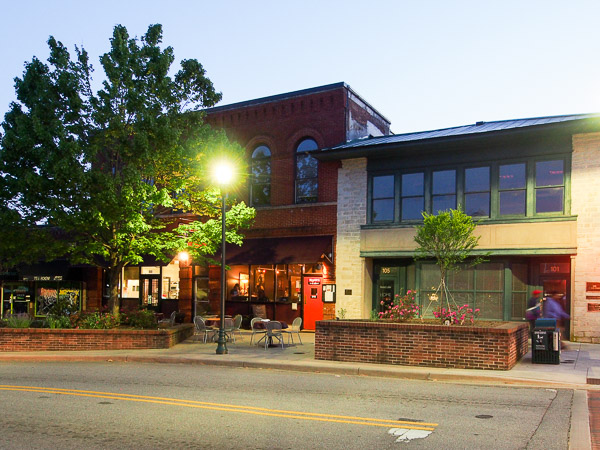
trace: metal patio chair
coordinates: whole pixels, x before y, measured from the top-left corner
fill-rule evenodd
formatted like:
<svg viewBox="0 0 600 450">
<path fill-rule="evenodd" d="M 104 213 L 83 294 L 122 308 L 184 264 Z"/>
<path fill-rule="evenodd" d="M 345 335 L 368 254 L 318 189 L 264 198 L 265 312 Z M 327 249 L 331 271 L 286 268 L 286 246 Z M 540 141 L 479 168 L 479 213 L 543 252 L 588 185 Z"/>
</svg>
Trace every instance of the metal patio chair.
<svg viewBox="0 0 600 450">
<path fill-rule="evenodd" d="M 204 320 L 201 316 L 195 316 L 193 321 L 195 327 L 194 331 L 194 335 L 203 335 L 203 342 L 206 343 L 210 334 L 211 340 L 214 340 L 217 331 L 215 328 L 207 326 Z"/>
<path fill-rule="evenodd" d="M 255 335 L 258 335 L 263 336 L 255 343 L 258 343 L 263 339 L 266 337 L 267 329 L 263 326 L 262 328 L 258 328 L 256 325 L 257 321 L 262 323 L 262 319 L 260 317 L 256 317 L 252 319 L 251 320 L 250 326 L 252 333 L 250 339 L 250 345 L 252 345 L 252 342 Z"/>
<path fill-rule="evenodd" d="M 282 324 L 277 321 L 270 321 L 266 323 L 266 328 L 267 332 L 265 342 L 265 351 L 268 346 L 272 343 L 274 339 L 277 339 L 281 345 L 282 348 L 284 348 L 284 341 L 282 331 Z"/>
<path fill-rule="evenodd" d="M 288 345 L 290 342 L 290 337 L 291 339 L 292 344 L 294 344 L 293 334 L 297 334 L 300 344 L 303 345 L 300 335 L 300 330 L 302 322 L 302 318 L 298 317 L 293 320 L 293 321 L 290 327 L 291 328 L 284 329 L 283 328 L 282 333 L 287 334 L 288 338 Z"/>
</svg>

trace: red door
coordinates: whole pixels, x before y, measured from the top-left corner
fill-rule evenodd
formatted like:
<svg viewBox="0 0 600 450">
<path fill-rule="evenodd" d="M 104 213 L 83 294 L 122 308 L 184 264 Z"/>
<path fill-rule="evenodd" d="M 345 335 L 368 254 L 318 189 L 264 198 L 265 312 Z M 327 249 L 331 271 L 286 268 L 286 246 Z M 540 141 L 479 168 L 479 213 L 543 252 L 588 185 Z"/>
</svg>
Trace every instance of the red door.
<svg viewBox="0 0 600 450">
<path fill-rule="evenodd" d="M 322 287 L 322 280 L 320 277 L 310 276 L 305 276 L 303 280 L 303 309 L 304 313 L 303 328 L 309 330 L 315 330 L 315 322 L 323 319 Z"/>
</svg>

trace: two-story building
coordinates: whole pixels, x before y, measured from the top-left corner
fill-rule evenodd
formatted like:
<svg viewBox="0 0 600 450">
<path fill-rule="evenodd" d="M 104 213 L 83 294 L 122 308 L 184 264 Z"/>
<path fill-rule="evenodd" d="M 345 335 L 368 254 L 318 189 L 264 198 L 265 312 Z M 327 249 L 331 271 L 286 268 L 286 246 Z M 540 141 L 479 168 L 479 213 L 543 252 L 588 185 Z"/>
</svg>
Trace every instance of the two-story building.
<svg viewBox="0 0 600 450">
<path fill-rule="evenodd" d="M 433 212 L 459 207 L 477 220 L 476 234 L 480 237 L 477 252 L 491 252 L 487 262 L 450 274 L 447 284 L 456 302 L 461 305 L 466 303 L 481 310 L 481 319 L 524 320 L 527 299 L 533 290 L 558 291 L 564 294 L 564 306 L 571 315 L 570 337 L 579 341 L 600 342 L 600 223 L 598 219 L 600 179 L 600 115 L 572 115 L 564 116 L 490 122 L 438 130 L 365 139 L 322 150 L 317 157 L 322 162 L 339 161 L 337 215 L 336 278 L 338 294 L 336 307 L 345 309 L 352 318 L 365 318 L 380 307 L 381 299 L 416 288 L 422 309 L 430 311 L 437 306 L 433 294 L 440 285 L 439 272 L 433 261 L 414 261 L 415 228 L 422 220 L 422 211 Z"/>
<path fill-rule="evenodd" d="M 247 231 L 243 247 L 227 246 L 227 312 L 252 315 L 258 312 L 288 322 L 299 316 L 303 318 L 305 328 L 314 329 L 315 320 L 335 317 L 334 295 L 336 271 L 334 262 L 337 212 L 338 161 L 318 161 L 312 155 L 322 149 L 364 137 L 389 135 L 390 123 L 344 82 L 207 109 L 207 121 L 211 126 L 225 130 L 228 137 L 246 149 L 250 170 L 245 200 L 258 211 L 253 228 Z M 192 298 L 213 302 L 211 308 L 216 309 L 220 293 L 220 271 L 214 266 L 209 272 L 208 293 L 195 291 Z M 196 309 L 203 307 L 196 302 Z"/>
</svg>

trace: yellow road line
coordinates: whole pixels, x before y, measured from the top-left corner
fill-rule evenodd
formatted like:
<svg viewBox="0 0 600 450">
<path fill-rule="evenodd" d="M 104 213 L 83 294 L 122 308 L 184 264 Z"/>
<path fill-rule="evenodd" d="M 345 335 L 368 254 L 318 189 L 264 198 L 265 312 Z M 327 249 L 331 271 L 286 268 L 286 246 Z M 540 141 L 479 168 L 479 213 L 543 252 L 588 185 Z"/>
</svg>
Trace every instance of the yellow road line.
<svg viewBox="0 0 600 450">
<path fill-rule="evenodd" d="M 271 409 L 247 406 L 234 405 L 159 397 L 92 391 L 26 386 L 0 385 L 0 390 L 45 393 L 54 393 L 54 394 L 130 401 L 188 407 L 212 410 L 250 414 L 265 416 L 329 422 L 384 427 L 400 427 L 419 430 L 433 431 L 437 424 L 433 423 L 427 423 L 346 416 Z"/>
</svg>

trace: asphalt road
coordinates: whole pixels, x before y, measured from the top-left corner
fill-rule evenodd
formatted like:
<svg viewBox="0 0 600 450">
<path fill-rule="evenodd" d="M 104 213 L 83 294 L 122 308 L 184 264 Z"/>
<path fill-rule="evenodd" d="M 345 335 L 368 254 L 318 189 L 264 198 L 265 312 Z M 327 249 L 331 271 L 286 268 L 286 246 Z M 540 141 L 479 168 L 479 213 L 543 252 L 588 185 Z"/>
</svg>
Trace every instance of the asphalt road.
<svg viewBox="0 0 600 450">
<path fill-rule="evenodd" d="M 1 363 L 0 368 L 0 448 L 225 448 L 229 449 L 384 448 L 414 447 L 426 448 L 516 449 L 520 448 L 567 449 L 573 391 L 533 388 L 474 386 L 430 382 L 206 366 L 120 363 Z"/>
</svg>

